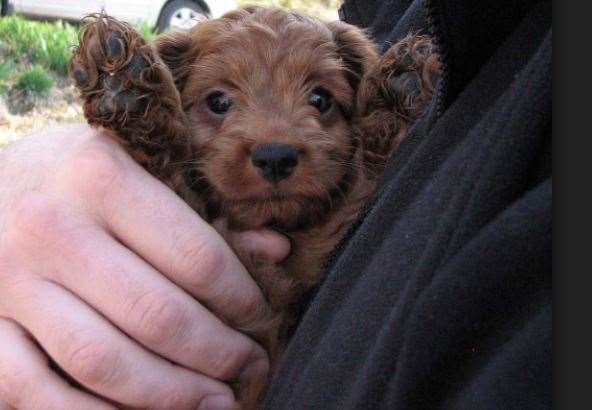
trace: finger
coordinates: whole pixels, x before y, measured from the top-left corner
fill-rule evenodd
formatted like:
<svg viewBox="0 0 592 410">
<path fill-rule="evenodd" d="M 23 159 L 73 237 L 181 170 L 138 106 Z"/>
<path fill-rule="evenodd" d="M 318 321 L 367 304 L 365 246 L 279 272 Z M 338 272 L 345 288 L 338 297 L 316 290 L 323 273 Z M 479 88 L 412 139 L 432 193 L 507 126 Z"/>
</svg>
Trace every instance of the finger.
<svg viewBox="0 0 592 410">
<path fill-rule="evenodd" d="M 156 271 L 149 265 L 94 224 L 90 223 L 75 209 L 59 207 L 42 194 L 28 197 L 27 212 L 17 212 L 23 219 L 15 221 L 21 234 L 11 240 L 11 257 L 19 261 L 20 269 L 27 269 L 64 286 L 91 306 L 128 335 L 149 349 L 178 364 L 220 380 L 242 379 L 248 375 L 259 374 L 262 378 L 267 374 L 268 358 L 264 350 L 249 338 L 221 322 L 217 317 Z M 30 244 L 38 242 L 34 238 L 44 238 L 44 245 L 31 248 Z M 82 278 L 79 272 L 81 268 L 85 272 Z"/>
<path fill-rule="evenodd" d="M 125 177 L 120 177 L 118 186 L 110 193 L 111 197 L 105 199 L 102 217 L 110 230 L 127 246 L 147 261 L 172 281 L 184 289 L 216 313 L 232 323 L 251 323 L 269 314 L 262 293 L 223 239 L 186 204 L 169 189 L 149 175 L 136 164 L 130 163 Z"/>
<path fill-rule="evenodd" d="M 13 322 L 7 319 L 0 318 L 0 409 L 16 408 L 21 409 L 57 410 L 79 408 L 91 410 L 102 410 L 115 409 L 111 405 L 91 395 L 77 390 L 70 386 L 49 369 L 48 360 L 29 338 L 25 331 Z"/>
<path fill-rule="evenodd" d="M 216 230 L 235 250 L 239 249 L 256 258 L 261 258 L 273 263 L 279 263 L 289 256 L 291 249 L 291 242 L 287 237 L 277 232 L 270 229 L 265 229 L 246 231 L 233 231 L 228 228 L 228 221 L 224 218 L 219 218 L 212 222 L 212 225 Z"/>
<path fill-rule="evenodd" d="M 25 230 L 34 232 L 46 225 L 51 226 L 51 233 L 45 233 L 56 237 L 40 249 L 36 249 L 28 254 L 19 255 L 22 262 L 44 260 L 43 271 L 37 273 L 61 284 L 94 308 L 124 332 L 158 354 L 178 364 L 221 380 L 230 380 L 240 377 L 241 372 L 252 371 L 251 366 L 260 369 L 267 362 L 267 356 L 263 349 L 244 335 L 227 326 L 213 314 L 160 274 L 144 261 L 96 226 L 87 224 L 74 211 L 64 210 L 47 211 L 52 208 L 51 203 L 31 198 L 28 205 L 28 223 L 36 225 Z M 79 270 L 82 265 L 85 272 L 84 280 L 80 277 Z M 48 216 L 37 216 L 49 212 L 53 214 L 47 222 Z M 30 270 L 39 268 L 38 264 L 29 266 Z M 29 241 L 27 234 L 20 240 Z M 19 249 L 27 247 L 25 242 Z"/>
<path fill-rule="evenodd" d="M 267 229 L 263 229 L 258 231 L 229 232 L 229 240 L 236 246 L 240 247 L 255 256 L 260 257 L 271 262 L 276 263 L 281 262 L 289 256 L 291 248 L 290 242 L 288 238 L 274 231 Z"/>
<path fill-rule="evenodd" d="M 64 289 L 52 283 L 37 278 L 21 282 L 5 294 L 12 296 L 0 301 L 1 308 L 6 311 L 28 330 L 62 369 L 85 387 L 101 396 L 124 405 L 143 408 L 176 409 L 197 408 L 204 400 L 216 397 L 226 400 L 227 407 L 233 404 L 233 395 L 227 386 L 169 362 L 144 350 L 107 322 L 103 318 Z"/>
<path fill-rule="evenodd" d="M 8 403 L 5 403 L 0 400 L 0 410 L 17 410 L 13 407 L 8 405 Z"/>
</svg>

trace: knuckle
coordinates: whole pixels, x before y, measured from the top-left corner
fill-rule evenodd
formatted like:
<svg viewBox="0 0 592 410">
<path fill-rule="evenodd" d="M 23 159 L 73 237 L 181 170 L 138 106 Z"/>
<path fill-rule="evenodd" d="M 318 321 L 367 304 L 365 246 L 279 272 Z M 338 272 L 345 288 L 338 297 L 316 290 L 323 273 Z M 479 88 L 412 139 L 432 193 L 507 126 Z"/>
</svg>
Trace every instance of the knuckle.
<svg viewBox="0 0 592 410">
<path fill-rule="evenodd" d="M 35 379 L 21 369 L 12 367 L 7 363 L 0 362 L 0 402 L 3 401 L 16 408 L 20 408 L 24 406 L 23 398 L 31 396 L 32 386 L 35 382 Z"/>
<path fill-rule="evenodd" d="M 24 241 L 30 244 L 51 243 L 60 242 L 68 236 L 68 232 L 63 212 L 57 204 L 46 196 L 39 193 L 29 193 L 22 196 L 15 204 L 11 219 L 8 225 L 7 231 L 9 242 L 20 243 Z"/>
<path fill-rule="evenodd" d="M 90 340 L 86 338 L 81 338 L 70 342 L 70 348 L 65 357 L 65 362 L 64 367 L 80 382 L 94 387 L 101 386 L 110 386 L 115 385 L 120 363 L 120 357 L 119 352 L 110 345 L 99 340 Z"/>
<path fill-rule="evenodd" d="M 222 274 L 225 268 L 227 257 L 226 251 L 221 245 L 204 241 L 189 241 L 179 247 L 178 256 L 172 269 L 173 274 L 185 278 L 189 287 L 194 291 L 201 292 L 205 292 L 215 284 Z"/>
<path fill-rule="evenodd" d="M 4 279 L 9 278 L 14 275 L 14 270 L 12 267 L 13 262 L 13 258 L 9 255 L 12 253 L 8 246 L 0 245 L 0 282 Z"/>
<path fill-rule="evenodd" d="M 153 292 L 145 294 L 141 297 L 132 305 L 133 317 L 138 317 L 138 325 L 140 333 L 140 337 L 147 343 L 151 345 L 159 345 L 163 344 L 170 345 L 178 341 L 187 330 L 189 323 L 189 311 L 183 304 L 174 299 L 173 295 L 162 292 Z"/>
<path fill-rule="evenodd" d="M 172 410 L 190 408 L 195 408 L 196 400 L 194 397 L 195 393 L 193 390 L 190 394 L 185 387 L 186 386 L 178 385 L 176 386 L 171 386 L 165 389 L 160 397 L 158 397 L 158 410 Z"/>
<path fill-rule="evenodd" d="M 255 321 L 261 321 L 266 318 L 272 314 L 269 307 L 266 303 L 262 295 L 253 292 L 252 294 L 246 295 L 242 305 L 241 313 L 240 318 L 237 319 L 237 322 L 242 323 L 249 323 Z"/>
<path fill-rule="evenodd" d="M 121 176 L 124 169 L 124 164 L 121 156 L 113 145 L 100 140 L 87 141 L 75 150 L 63 163 L 58 176 L 61 183 L 65 185 L 65 189 L 82 195 L 86 194 L 92 197 L 104 194 L 110 187 L 114 186 L 114 181 Z"/>
<path fill-rule="evenodd" d="M 76 221 L 67 204 L 62 203 L 42 193 L 31 192 L 24 195 L 15 202 L 11 212 L 7 218 L 2 240 L 0 244 L 0 278 L 16 278 L 22 276 L 27 267 L 32 267 L 31 273 L 38 272 L 40 260 L 55 261 L 60 257 L 78 257 L 84 246 L 83 228 Z M 58 273 L 57 269 L 52 271 L 52 276 Z M 31 265 L 27 266 L 26 261 L 31 261 Z"/>
<path fill-rule="evenodd" d="M 210 352 L 208 356 L 209 360 L 210 376 L 216 379 L 226 381 L 232 380 L 236 378 L 252 353 L 253 347 L 249 342 L 240 343 L 240 346 L 233 346 L 228 349 L 219 348 L 214 351 Z"/>
</svg>

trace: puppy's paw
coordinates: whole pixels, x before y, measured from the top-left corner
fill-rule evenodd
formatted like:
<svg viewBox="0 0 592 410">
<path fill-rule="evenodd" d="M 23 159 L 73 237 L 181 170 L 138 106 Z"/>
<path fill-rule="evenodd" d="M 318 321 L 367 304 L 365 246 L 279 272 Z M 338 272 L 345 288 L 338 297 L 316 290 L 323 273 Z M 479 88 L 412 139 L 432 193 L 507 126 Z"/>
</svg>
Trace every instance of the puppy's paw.
<svg viewBox="0 0 592 410">
<path fill-rule="evenodd" d="M 376 73 L 378 85 L 385 104 L 390 105 L 401 117 L 414 121 L 423 113 L 432 96 L 435 82 L 439 74 L 440 67 L 437 53 L 430 37 L 421 35 L 410 35 L 392 46 L 382 57 Z"/>
<path fill-rule="evenodd" d="M 363 77 L 358 95 L 358 120 L 356 125 L 363 146 L 365 169 L 369 177 L 374 178 L 381 174 L 389 158 L 406 137 L 412 125 L 423 113 L 431 101 L 435 84 L 440 72 L 439 56 L 429 36 L 410 35 L 392 46 L 381 58 L 378 64 Z"/>
<path fill-rule="evenodd" d="M 79 90 L 84 101 L 84 114 L 91 125 L 100 126 L 113 131 L 123 144 L 133 152 L 141 152 L 145 156 L 151 157 L 167 151 L 171 151 L 171 144 L 178 144 L 185 138 L 188 130 L 181 106 L 180 98 L 169 70 L 149 44 L 129 25 L 103 14 L 95 14 L 87 17 L 79 36 L 79 44 L 74 50 L 70 65 L 70 74 Z"/>
<path fill-rule="evenodd" d="M 105 15 L 97 14 L 86 18 L 81 32 L 79 46 L 74 50 L 70 65 L 70 73 L 84 100 L 85 106 L 85 114 L 90 122 L 117 130 L 125 127 L 127 123 L 144 115 L 150 98 L 154 80 L 160 70 L 154 62 L 151 49 L 141 37 L 128 25 Z M 157 78 L 156 83 L 163 81 Z"/>
</svg>

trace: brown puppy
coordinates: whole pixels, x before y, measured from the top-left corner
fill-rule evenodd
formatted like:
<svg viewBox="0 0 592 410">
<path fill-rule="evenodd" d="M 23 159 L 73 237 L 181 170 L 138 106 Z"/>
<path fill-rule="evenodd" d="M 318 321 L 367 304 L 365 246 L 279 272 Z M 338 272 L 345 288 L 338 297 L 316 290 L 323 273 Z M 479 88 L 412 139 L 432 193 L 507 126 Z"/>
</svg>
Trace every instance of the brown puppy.
<svg viewBox="0 0 592 410">
<path fill-rule="evenodd" d="M 221 220 L 226 229 L 237 230 L 271 227 L 286 233 L 293 241 L 293 253 L 279 267 L 248 256 L 239 246 L 234 248 L 264 292 L 275 315 L 264 323 L 232 323 L 262 342 L 270 351 L 273 367 L 294 326 L 302 294 L 317 283 L 324 263 L 344 236 L 373 190 L 386 162 L 430 100 L 439 62 L 428 37 L 411 36 L 391 48 L 381 59 L 372 43 L 360 29 L 340 22 L 327 24 L 299 13 L 270 8 L 246 7 L 216 20 L 205 21 L 189 31 L 173 32 L 159 36 L 153 45 L 146 43 L 130 26 L 103 15 L 90 15 L 80 35 L 80 42 L 71 61 L 71 73 L 84 98 L 84 112 L 90 124 L 108 128 L 140 163 L 170 186 L 207 221 Z M 236 388 L 245 407 L 253 407 L 266 381 Z"/>
</svg>

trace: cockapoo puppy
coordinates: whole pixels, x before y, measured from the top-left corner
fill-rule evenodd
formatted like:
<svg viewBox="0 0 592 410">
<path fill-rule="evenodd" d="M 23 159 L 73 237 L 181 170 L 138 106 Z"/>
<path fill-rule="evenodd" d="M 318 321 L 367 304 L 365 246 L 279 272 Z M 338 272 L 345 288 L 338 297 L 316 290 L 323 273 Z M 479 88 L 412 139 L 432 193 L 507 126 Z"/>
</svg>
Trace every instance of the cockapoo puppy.
<svg viewBox="0 0 592 410">
<path fill-rule="evenodd" d="M 438 56 L 428 36 L 411 35 L 393 46 L 381 57 L 373 43 L 362 30 L 342 22 L 326 23 L 298 12 L 252 6 L 233 11 L 218 19 L 203 21 L 188 31 L 173 31 L 159 36 L 150 45 L 130 26 L 100 13 L 86 18 L 69 69 L 84 101 L 84 112 L 89 124 L 107 129 L 139 163 L 178 193 L 202 218 L 219 226 L 221 232 L 269 227 L 284 233 L 292 240 L 292 254 L 278 266 L 247 254 L 236 244 L 230 243 L 263 291 L 275 315 L 260 323 L 230 324 L 250 334 L 268 349 L 274 366 L 295 325 L 303 295 L 318 282 L 322 269 L 374 190 L 387 160 L 429 103 L 439 70 Z M 243 407 L 255 408 L 267 381 L 255 381 L 249 386 L 235 386 Z"/>
</svg>

